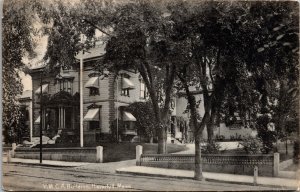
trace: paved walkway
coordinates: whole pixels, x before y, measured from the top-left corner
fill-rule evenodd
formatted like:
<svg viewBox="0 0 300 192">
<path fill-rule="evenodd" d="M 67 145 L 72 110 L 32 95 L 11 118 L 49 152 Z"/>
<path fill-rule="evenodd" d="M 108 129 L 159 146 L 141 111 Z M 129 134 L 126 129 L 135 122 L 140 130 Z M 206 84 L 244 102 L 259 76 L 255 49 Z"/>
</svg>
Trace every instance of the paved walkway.
<svg viewBox="0 0 300 192">
<path fill-rule="evenodd" d="M 166 169 L 149 167 L 135 166 L 135 160 L 130 160 L 117 162 L 103 163 L 72 162 L 60 161 L 47 160 L 43 160 L 43 165 L 54 166 L 70 167 L 74 167 L 74 169 L 95 171 L 96 172 L 123 173 L 141 175 L 170 177 L 185 178 L 193 179 L 194 172 L 186 170 Z M 253 184 L 253 176 L 240 175 L 217 173 L 203 172 L 203 177 L 209 180 L 214 180 L 226 182 L 240 183 L 244 183 Z M 264 185 L 282 187 L 288 187 L 294 189 L 298 189 L 298 185 L 300 188 L 300 180 L 283 178 L 267 177 L 261 177 L 259 176 L 256 182 L 260 185 Z M 30 159 L 12 158 L 10 162 L 16 163 L 20 163 L 40 165 L 40 164 L 38 159 Z M 193 147 L 188 145 L 188 150 L 180 153 L 189 153 L 193 151 Z M 2 162 L 6 162 L 8 158 L 3 157 Z"/>
<path fill-rule="evenodd" d="M 184 178 L 193 178 L 194 174 L 194 172 L 193 171 L 183 170 L 169 169 L 149 167 L 139 166 L 134 166 L 130 167 L 126 167 L 122 168 L 116 170 L 117 173 L 131 174 L 140 175 L 147 175 L 167 177 Z M 238 183 L 244 183 L 253 184 L 253 177 L 251 176 L 242 175 L 226 174 L 221 173 L 203 172 L 203 175 L 205 179 L 206 179 L 229 182 Z M 274 186 L 281 187 L 289 187 L 293 189 L 297 189 L 300 185 L 300 181 L 295 180 L 291 179 L 280 178 L 268 177 L 260 177 L 260 175 L 257 179 L 257 184 L 262 185 Z"/>
<path fill-rule="evenodd" d="M 98 172 L 116 173 L 116 169 L 118 169 L 126 167 L 131 167 L 136 165 L 136 161 L 135 159 L 133 160 L 128 160 L 116 162 L 100 163 L 92 163 L 90 164 L 77 167 L 74 169 L 83 170 L 88 170 Z"/>
<path fill-rule="evenodd" d="M 42 165 L 53 166 L 70 167 L 74 167 L 74 169 L 83 170 L 88 170 L 97 172 L 101 172 L 131 174 L 140 175 L 155 176 L 192 179 L 194 175 L 194 171 L 183 170 L 169 169 L 149 167 L 139 166 L 135 166 L 135 160 L 130 160 L 117 162 L 103 163 L 96 163 L 74 162 L 57 161 L 47 160 L 43 160 Z M 213 180 L 225 182 L 248 184 L 253 184 L 253 176 L 240 175 L 228 174 L 207 172 L 203 172 L 204 178 L 208 180 Z M 297 189 L 300 185 L 300 181 L 293 179 L 280 178 L 270 177 L 261 177 L 259 176 L 257 180 L 257 184 L 262 185 L 282 187 L 288 187 L 293 189 Z M 11 162 L 15 163 L 19 163 L 40 165 L 39 160 L 35 159 L 30 159 L 12 158 Z M 2 157 L 3 163 L 7 163 L 7 158 Z"/>
</svg>

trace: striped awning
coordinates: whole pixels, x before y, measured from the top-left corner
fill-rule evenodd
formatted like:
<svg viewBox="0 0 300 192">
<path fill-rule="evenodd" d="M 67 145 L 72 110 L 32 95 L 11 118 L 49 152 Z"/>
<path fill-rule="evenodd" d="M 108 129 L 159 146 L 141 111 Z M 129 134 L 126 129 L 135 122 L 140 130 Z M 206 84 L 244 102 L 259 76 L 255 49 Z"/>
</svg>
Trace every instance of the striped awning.
<svg viewBox="0 0 300 192">
<path fill-rule="evenodd" d="M 122 81 L 122 89 L 134 89 L 135 87 L 135 86 L 132 81 L 131 81 L 127 78 L 123 78 Z"/>
<path fill-rule="evenodd" d="M 89 109 L 87 113 L 84 117 L 84 121 L 98 121 L 99 119 L 99 114 L 98 116 L 99 112 L 99 108 L 92 108 L 94 109 Z"/>
<path fill-rule="evenodd" d="M 99 88 L 99 80 L 98 82 L 99 77 L 91 77 L 87 82 L 85 85 L 86 88 Z"/>
<path fill-rule="evenodd" d="M 136 119 L 131 113 L 127 112 L 124 111 L 123 117 L 123 121 L 136 121 Z"/>
</svg>

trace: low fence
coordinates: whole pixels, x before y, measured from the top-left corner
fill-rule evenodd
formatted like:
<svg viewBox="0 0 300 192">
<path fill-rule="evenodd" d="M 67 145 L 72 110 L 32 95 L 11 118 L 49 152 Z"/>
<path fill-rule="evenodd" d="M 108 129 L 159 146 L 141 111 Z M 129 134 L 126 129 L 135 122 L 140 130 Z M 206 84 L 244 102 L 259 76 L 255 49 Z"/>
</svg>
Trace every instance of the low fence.
<svg viewBox="0 0 300 192">
<path fill-rule="evenodd" d="M 62 161 L 83 162 L 103 162 L 103 148 L 100 146 L 94 148 L 92 147 L 86 148 L 88 147 L 82 148 L 43 148 L 42 151 L 42 156 L 43 160 L 53 160 Z M 40 149 L 38 148 L 17 148 L 15 151 L 14 157 L 18 158 L 31 159 L 39 159 L 40 157 Z"/>
<path fill-rule="evenodd" d="M 210 172 L 218 172 L 236 174 L 253 175 L 253 170 L 256 165 L 258 169 L 258 175 L 265 176 L 277 176 L 279 169 L 279 154 L 269 155 L 253 155 L 217 154 L 202 154 L 202 167 L 203 171 Z M 143 166 L 175 169 L 194 170 L 195 165 L 194 161 L 195 157 L 193 154 L 140 154 L 139 159 L 137 159 L 137 165 Z"/>
</svg>

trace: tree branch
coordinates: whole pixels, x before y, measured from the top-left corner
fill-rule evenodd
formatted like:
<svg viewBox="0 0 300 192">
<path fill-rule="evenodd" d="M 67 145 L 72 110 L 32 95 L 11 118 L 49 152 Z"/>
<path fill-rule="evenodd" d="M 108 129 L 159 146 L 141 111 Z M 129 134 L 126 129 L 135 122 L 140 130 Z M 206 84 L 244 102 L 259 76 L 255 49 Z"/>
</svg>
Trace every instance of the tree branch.
<svg viewBox="0 0 300 192">
<path fill-rule="evenodd" d="M 166 94 L 164 106 L 163 113 L 166 114 L 168 112 L 170 103 L 171 101 L 171 94 L 174 81 L 175 77 L 175 74 L 176 68 L 174 64 L 171 64 L 170 70 L 168 70 L 169 72 L 167 75 L 166 83 L 166 87 L 165 94 Z"/>
<path fill-rule="evenodd" d="M 214 87 L 214 79 L 212 75 L 212 69 L 211 65 L 212 61 L 208 62 L 208 65 L 210 78 L 212 82 L 212 83 Z"/>
<path fill-rule="evenodd" d="M 89 24 L 103 33 L 109 36 L 114 36 L 110 34 L 104 31 L 104 30 L 97 26 L 93 23 L 89 21 L 86 19 L 82 19 L 83 21 Z"/>
</svg>

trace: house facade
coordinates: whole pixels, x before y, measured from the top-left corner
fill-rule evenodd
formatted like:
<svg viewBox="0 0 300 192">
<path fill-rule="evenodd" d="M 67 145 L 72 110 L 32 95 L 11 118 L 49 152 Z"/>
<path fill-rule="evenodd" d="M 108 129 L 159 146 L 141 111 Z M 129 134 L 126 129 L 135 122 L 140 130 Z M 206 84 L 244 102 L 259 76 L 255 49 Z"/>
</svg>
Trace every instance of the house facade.
<svg viewBox="0 0 300 192">
<path fill-rule="evenodd" d="M 79 61 L 69 69 L 65 69 L 61 68 L 57 73 L 46 73 L 44 66 L 32 68 L 30 74 L 32 78 L 32 104 L 31 111 L 31 137 L 38 137 L 42 127 L 42 134 L 52 138 L 58 135 L 63 136 L 61 139 L 73 143 L 79 143 L 80 127 L 80 96 L 83 98 L 83 137 L 84 145 L 94 144 L 98 142 L 110 140 L 113 134 L 118 135 L 118 140 L 129 140 L 137 135 L 135 124 L 136 119 L 130 112 L 126 111 L 124 107 L 136 102 L 143 102 L 147 100 L 147 92 L 146 87 L 141 77 L 137 71 L 131 70 L 120 71 L 118 75 L 111 73 L 101 74 L 94 70 L 95 63 L 100 61 L 105 53 L 103 45 L 89 50 L 87 53 L 77 56 L 78 59 L 83 57 L 83 90 L 81 95 L 80 92 L 80 74 Z M 168 131 L 168 143 L 183 142 L 190 142 L 194 141 L 193 132 L 189 123 L 189 112 L 186 111 L 187 101 L 184 94 L 179 94 L 172 99 L 171 106 L 172 115 L 171 118 L 171 125 Z M 225 122 L 215 126 L 214 135 L 223 136 L 224 139 L 237 138 L 253 134 L 252 130 L 244 127 L 240 124 L 234 126 L 226 127 Z M 116 133 L 113 133 L 111 125 L 113 121 L 120 121 L 124 122 L 123 127 L 117 127 Z M 197 100 L 203 100 L 201 92 L 194 90 L 193 92 Z M 198 109 L 200 116 L 204 116 L 204 106 L 200 104 Z M 205 130 L 202 135 L 204 139 L 208 137 Z"/>
<path fill-rule="evenodd" d="M 83 55 L 84 62 L 83 79 L 83 91 L 80 95 L 80 75 L 79 62 L 69 69 L 61 69 L 56 73 L 44 73 L 45 67 L 40 67 L 32 68 L 30 73 L 33 87 L 32 94 L 32 115 L 33 113 L 32 132 L 34 138 L 40 136 L 40 129 L 42 126 L 42 133 L 50 138 L 60 135 L 65 135 L 64 139 L 74 143 L 79 143 L 80 117 L 80 96 L 83 96 L 83 136 L 84 146 L 102 141 L 108 141 L 112 136 L 111 123 L 117 119 L 123 122 L 123 127 L 117 128 L 119 140 L 126 139 L 130 139 L 138 134 L 134 126 L 136 119 L 132 114 L 123 108 L 134 102 L 143 102 L 147 100 L 147 94 L 145 85 L 141 77 L 136 71 L 132 70 L 120 71 L 118 75 L 107 73 L 107 75 L 102 75 L 93 69 L 95 62 L 101 60 L 104 52 L 102 47 L 97 47 L 92 49 L 87 53 Z"/>
</svg>

